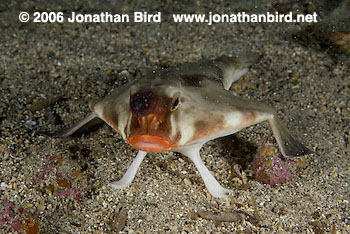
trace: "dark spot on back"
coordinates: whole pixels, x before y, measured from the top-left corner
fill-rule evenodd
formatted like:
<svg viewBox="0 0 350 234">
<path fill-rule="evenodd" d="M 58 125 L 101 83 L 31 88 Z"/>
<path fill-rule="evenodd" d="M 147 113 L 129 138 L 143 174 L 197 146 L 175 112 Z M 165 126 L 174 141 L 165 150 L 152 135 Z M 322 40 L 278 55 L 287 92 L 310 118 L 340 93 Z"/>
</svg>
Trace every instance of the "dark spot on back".
<svg viewBox="0 0 350 234">
<path fill-rule="evenodd" d="M 149 108 L 151 107 L 152 101 L 154 94 L 151 92 L 139 92 L 141 93 L 137 93 L 131 96 L 130 104 L 130 108 L 134 116 L 139 117 L 147 115 Z"/>
<path fill-rule="evenodd" d="M 202 81 L 206 79 L 207 79 L 207 77 L 203 75 L 197 74 L 193 74 L 195 75 L 181 75 L 180 78 L 182 82 L 182 84 L 186 86 L 190 86 L 201 87 L 202 85 Z"/>
</svg>

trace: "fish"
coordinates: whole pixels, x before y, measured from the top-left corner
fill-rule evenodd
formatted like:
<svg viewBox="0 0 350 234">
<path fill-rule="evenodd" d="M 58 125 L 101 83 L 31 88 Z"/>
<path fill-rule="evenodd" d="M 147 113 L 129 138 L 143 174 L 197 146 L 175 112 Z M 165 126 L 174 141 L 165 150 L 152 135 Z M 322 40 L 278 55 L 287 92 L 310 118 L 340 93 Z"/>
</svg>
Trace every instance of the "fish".
<svg viewBox="0 0 350 234">
<path fill-rule="evenodd" d="M 180 153 L 188 157 L 195 165 L 207 189 L 214 198 L 226 198 L 233 190 L 222 187 L 202 161 L 200 151 L 204 144 L 211 140 L 233 134 L 247 127 L 264 121 L 268 121 L 283 157 L 298 157 L 312 152 L 293 136 L 278 117 L 274 108 L 260 102 L 242 99 L 230 90 L 231 86 L 255 64 L 260 60 L 262 56 L 252 53 L 247 53 L 230 56 L 222 56 L 212 60 L 202 60 L 177 66 L 160 68 L 152 71 L 123 85 L 108 95 L 97 100 L 90 102 L 91 113 L 70 128 L 54 133 L 55 137 L 67 137 L 84 130 L 102 121 L 106 122 L 112 128 L 128 143 L 138 151 L 136 157 L 120 180 L 109 184 L 113 189 L 122 189 L 128 187 L 132 182 L 145 156 L 149 153 L 171 151 Z"/>
</svg>

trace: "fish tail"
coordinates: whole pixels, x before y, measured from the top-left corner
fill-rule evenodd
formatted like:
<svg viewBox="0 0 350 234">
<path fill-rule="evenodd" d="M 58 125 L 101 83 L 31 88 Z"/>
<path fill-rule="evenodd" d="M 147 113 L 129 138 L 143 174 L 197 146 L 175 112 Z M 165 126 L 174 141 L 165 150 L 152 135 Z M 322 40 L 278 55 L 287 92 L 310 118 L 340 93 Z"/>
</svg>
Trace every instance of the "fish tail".
<svg viewBox="0 0 350 234">
<path fill-rule="evenodd" d="M 273 132 L 283 156 L 288 157 L 296 157 L 311 153 L 313 152 L 310 150 L 305 146 L 297 140 L 295 138 L 288 130 L 281 121 L 276 117 L 274 117 L 268 120 Z"/>
</svg>

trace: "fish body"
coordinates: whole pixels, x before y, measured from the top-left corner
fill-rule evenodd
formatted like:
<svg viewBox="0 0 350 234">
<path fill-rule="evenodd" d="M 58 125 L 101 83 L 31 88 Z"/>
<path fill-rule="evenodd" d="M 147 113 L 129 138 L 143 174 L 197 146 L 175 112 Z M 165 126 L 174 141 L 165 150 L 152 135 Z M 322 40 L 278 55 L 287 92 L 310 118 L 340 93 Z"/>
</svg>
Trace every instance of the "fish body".
<svg viewBox="0 0 350 234">
<path fill-rule="evenodd" d="M 311 153 L 307 148 L 293 137 L 277 117 L 274 108 L 259 102 L 248 101 L 234 95 L 229 89 L 234 81 L 238 80 L 254 64 L 259 60 L 260 56 L 250 54 L 250 55 L 231 57 L 223 56 L 213 60 L 207 60 L 175 67 L 165 68 L 152 71 L 144 77 L 129 82 L 105 97 L 90 103 L 92 113 L 72 127 L 55 135 L 65 137 L 72 135 L 77 131 L 95 123 L 99 119 L 103 120 L 120 134 L 126 142 L 139 151 L 133 162 L 121 180 L 110 184 L 114 188 L 120 189 L 128 186 L 132 181 L 143 159 L 148 152 L 156 152 L 173 151 L 181 153 L 189 157 L 195 164 L 208 190 L 214 197 L 223 198 L 229 194 L 230 190 L 223 188 L 210 172 L 201 160 L 199 152 L 203 145 L 210 140 L 232 134 L 242 129 L 263 121 L 268 121 L 277 140 L 280 150 L 284 157 L 293 157 Z"/>
</svg>

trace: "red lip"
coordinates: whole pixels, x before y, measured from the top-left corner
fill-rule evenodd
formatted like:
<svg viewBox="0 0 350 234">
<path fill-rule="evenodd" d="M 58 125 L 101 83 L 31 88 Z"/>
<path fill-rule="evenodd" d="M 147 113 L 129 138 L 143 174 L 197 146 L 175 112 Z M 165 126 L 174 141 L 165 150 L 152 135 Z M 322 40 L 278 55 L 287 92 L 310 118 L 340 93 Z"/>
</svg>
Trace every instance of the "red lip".
<svg viewBox="0 0 350 234">
<path fill-rule="evenodd" d="M 145 134 L 146 135 L 135 135 L 128 139 L 128 141 L 135 149 L 140 150 L 147 152 L 163 152 L 171 148 L 172 144 L 168 141 L 163 138 L 158 136 L 154 136 Z"/>
</svg>

